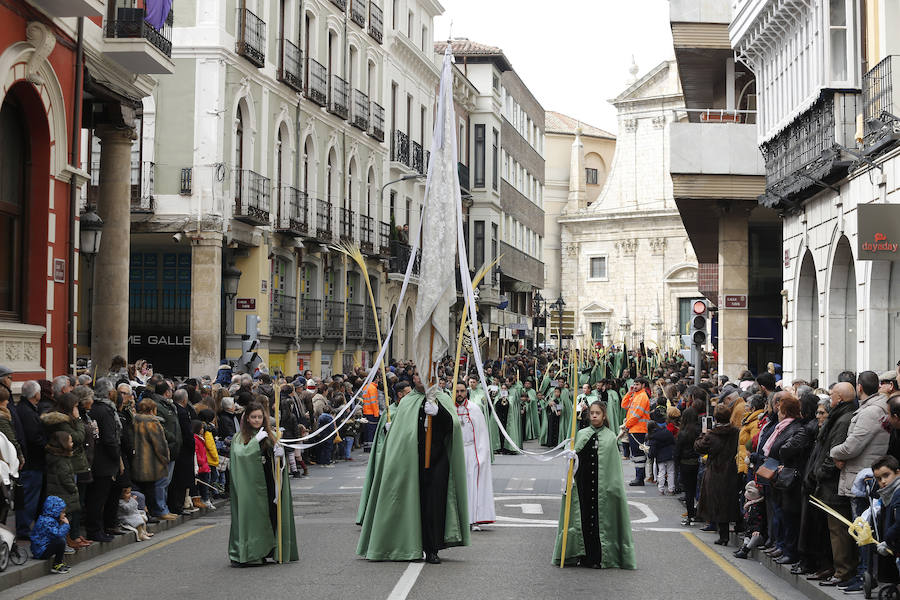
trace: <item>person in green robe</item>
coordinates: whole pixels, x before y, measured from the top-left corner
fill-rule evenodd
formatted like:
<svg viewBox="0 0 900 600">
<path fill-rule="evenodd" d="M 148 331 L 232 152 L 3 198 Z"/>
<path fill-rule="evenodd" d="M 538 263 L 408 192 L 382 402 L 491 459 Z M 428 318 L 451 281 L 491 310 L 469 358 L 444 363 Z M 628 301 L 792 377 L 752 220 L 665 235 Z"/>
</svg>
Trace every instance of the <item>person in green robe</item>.
<svg viewBox="0 0 900 600">
<path fill-rule="evenodd" d="M 617 449 L 615 433 L 609 428 L 602 402 L 596 401 L 590 405 L 590 426 L 580 430 L 576 436 L 574 450 L 578 457 L 578 466 L 573 479 L 565 557 L 565 564 L 594 568 L 636 569 L 636 562 L 621 462 Z M 560 564 L 567 498 L 563 493 L 557 536 L 552 562 L 555 566 Z"/>
<path fill-rule="evenodd" d="M 525 440 L 529 441 L 537 439 L 540 432 L 540 427 L 539 410 L 536 390 L 532 387 L 532 382 L 530 379 L 525 381 L 525 387 L 522 398 L 525 405 L 526 421 L 526 425 L 524 435 Z"/>
<path fill-rule="evenodd" d="M 574 410 L 573 401 L 568 388 L 564 387 L 565 383 L 561 378 L 560 383 L 560 389 L 559 408 L 560 410 L 558 428 L 559 427 L 558 441 L 560 442 L 571 437 L 572 434 L 571 429 Z"/>
<path fill-rule="evenodd" d="M 486 415 L 487 402 L 485 401 L 486 396 L 485 392 L 479 384 L 477 377 L 469 377 L 468 382 L 468 390 L 469 402 L 477 405 L 482 411 L 482 413 Z"/>
<path fill-rule="evenodd" d="M 621 404 L 621 400 L 618 392 L 612 388 L 612 385 L 607 382 L 603 385 L 605 386 L 608 420 L 613 431 L 618 431 L 625 419 L 625 413 L 622 409 Z"/>
<path fill-rule="evenodd" d="M 524 408 L 521 401 L 521 396 L 523 388 L 522 383 L 511 377 L 507 382 L 509 407 L 505 423 L 505 428 L 510 438 L 514 443 L 517 448 L 521 448 L 523 444 L 523 414 Z M 502 445 L 508 449 L 510 453 L 517 453 L 506 440 L 502 440 Z"/>
<path fill-rule="evenodd" d="M 246 406 L 240 432 L 234 436 L 230 450 L 229 477 L 230 481 L 231 523 L 228 551 L 232 566 L 239 567 L 265 564 L 267 558 L 277 559 L 277 513 L 275 475 L 273 466 L 276 452 L 283 457 L 281 448 L 275 445 L 275 438 L 268 425 L 268 418 L 261 404 L 254 401 Z M 298 561 L 298 551 L 288 470 L 283 468 L 280 478 L 281 510 L 282 522 L 281 533 L 283 561 Z"/>
<path fill-rule="evenodd" d="M 554 385 L 542 399 L 542 417 L 539 441 L 542 446 L 553 448 L 559 443 L 559 420 L 561 388 Z"/>
<path fill-rule="evenodd" d="M 470 545 L 468 503 L 464 449 L 459 421 L 450 396 L 439 390 L 426 392 L 416 377 L 417 390 L 411 390 L 407 382 L 399 382 L 395 388 L 400 403 L 391 413 L 391 421 L 380 420 L 368 466 L 357 521 L 362 527 L 356 553 L 370 560 L 410 561 L 422 559 L 431 564 L 439 564 L 438 550 L 450 547 Z M 430 464 L 425 466 L 425 445 L 428 417 L 431 416 L 432 434 Z"/>
</svg>

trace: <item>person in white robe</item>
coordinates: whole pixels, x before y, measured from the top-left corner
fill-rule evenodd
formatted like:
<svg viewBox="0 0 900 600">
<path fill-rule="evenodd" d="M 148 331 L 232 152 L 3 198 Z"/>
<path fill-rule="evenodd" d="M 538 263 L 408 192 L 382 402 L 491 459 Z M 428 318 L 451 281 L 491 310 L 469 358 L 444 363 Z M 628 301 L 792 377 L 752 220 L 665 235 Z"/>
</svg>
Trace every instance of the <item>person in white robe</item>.
<svg viewBox="0 0 900 600">
<path fill-rule="evenodd" d="M 491 465 L 490 436 L 484 416 L 479 406 L 469 401 L 466 386 L 460 382 L 456 386 L 456 408 L 461 427 L 466 463 L 469 518 L 472 530 L 480 531 L 480 525 L 495 522 L 495 517 Z"/>
</svg>

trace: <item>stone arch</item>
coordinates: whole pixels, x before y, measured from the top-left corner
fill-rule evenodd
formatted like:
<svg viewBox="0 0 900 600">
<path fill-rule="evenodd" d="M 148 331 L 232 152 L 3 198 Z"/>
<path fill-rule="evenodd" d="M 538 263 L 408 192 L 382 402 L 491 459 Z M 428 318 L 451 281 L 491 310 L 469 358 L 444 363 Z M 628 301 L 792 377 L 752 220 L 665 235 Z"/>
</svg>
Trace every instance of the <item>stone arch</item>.
<svg viewBox="0 0 900 600">
<path fill-rule="evenodd" d="M 318 160 L 317 141 L 314 135 L 310 134 L 305 137 L 302 149 L 301 160 L 301 172 L 299 180 L 299 188 L 306 193 L 310 197 L 314 197 L 318 189 Z"/>
<path fill-rule="evenodd" d="M 336 199 L 339 199 L 340 185 L 340 171 L 339 154 L 335 146 L 331 146 L 326 155 L 326 174 L 323 192 L 324 199 L 334 204 Z"/>
<path fill-rule="evenodd" d="M 826 350 L 827 364 L 826 379 L 833 382 L 840 372 L 846 370 L 856 371 L 858 338 L 857 320 L 857 290 L 854 257 L 849 241 L 846 236 L 840 235 L 835 246 L 829 271 L 827 300 L 828 333 Z"/>
<path fill-rule="evenodd" d="M 239 163 L 243 169 L 254 169 L 254 148 L 256 129 L 256 121 L 253 98 L 248 88 L 243 88 L 238 93 L 234 103 L 232 123 L 232 134 L 233 140 L 232 149 L 232 159 L 236 169 Z M 242 128 L 242 142 L 240 152 L 240 162 L 238 158 L 238 139 L 237 130 L 239 123 Z"/>
<path fill-rule="evenodd" d="M 301 297 L 312 299 L 318 298 L 322 296 L 322 290 L 321 273 L 322 263 L 321 259 L 314 255 L 306 255 L 301 262 L 301 274 L 300 272 L 301 286 L 300 291 Z M 307 265 L 311 269 L 308 275 L 302 271 Z"/>
<path fill-rule="evenodd" d="M 797 280 L 797 288 L 795 298 L 795 322 L 796 336 L 794 342 L 795 368 L 795 378 L 811 381 L 819 377 L 819 295 L 814 258 L 812 252 L 807 249 L 803 256 Z"/>
<path fill-rule="evenodd" d="M 374 166 L 370 160 L 366 173 L 365 186 L 365 191 L 363 199 L 366 210 L 365 215 L 373 218 L 376 223 L 381 219 L 382 213 L 381 201 L 378 195 L 377 181 Z"/>
<path fill-rule="evenodd" d="M 405 330 L 405 340 L 404 355 L 406 359 L 412 359 L 414 340 L 413 341 L 414 332 L 412 307 L 408 305 L 405 315 L 404 332 Z"/>
<path fill-rule="evenodd" d="M 49 176 L 66 181 L 70 178 L 66 170 L 68 151 L 66 108 L 62 88 L 52 66 L 46 58 L 39 60 L 36 65 L 28 65 L 36 51 L 35 47 L 26 42 L 17 42 L 10 45 L 0 56 L 0 101 L 5 98 L 12 87 L 20 82 L 32 87 L 42 103 L 47 123 L 50 151 Z M 29 77 L 29 66 L 32 71 Z"/>
</svg>

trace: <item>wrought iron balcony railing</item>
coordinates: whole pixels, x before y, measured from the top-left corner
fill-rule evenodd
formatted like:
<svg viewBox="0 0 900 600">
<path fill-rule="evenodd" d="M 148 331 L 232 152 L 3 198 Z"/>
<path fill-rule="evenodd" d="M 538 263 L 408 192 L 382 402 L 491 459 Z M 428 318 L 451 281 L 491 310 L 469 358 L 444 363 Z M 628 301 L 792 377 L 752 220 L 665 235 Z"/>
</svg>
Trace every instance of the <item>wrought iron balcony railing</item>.
<svg viewBox="0 0 900 600">
<path fill-rule="evenodd" d="M 306 85 L 304 93 L 307 99 L 320 106 L 326 106 L 328 98 L 327 91 L 328 87 L 327 80 L 327 72 L 324 66 L 312 58 L 306 57 Z"/>
<path fill-rule="evenodd" d="M 367 0 L 351 0 L 350 7 L 350 20 L 361 27 L 365 27 L 366 13 L 366 8 Z"/>
<path fill-rule="evenodd" d="M 339 339 L 343 337 L 343 331 L 344 303 L 339 301 L 324 300 L 323 333 L 324 337 L 328 339 Z"/>
<path fill-rule="evenodd" d="M 407 166 L 411 166 L 410 153 L 410 138 L 404 133 L 395 129 L 391 141 L 391 160 L 397 162 L 401 163 Z"/>
<path fill-rule="evenodd" d="M 866 153 L 871 154 L 881 151 L 900 139 L 900 56 L 892 55 L 886 57 L 874 67 L 863 78 L 864 148 Z"/>
<path fill-rule="evenodd" d="M 296 329 L 296 297 L 273 291 L 270 304 L 270 334 L 276 336 L 295 337 Z"/>
<path fill-rule="evenodd" d="M 278 72 L 278 79 L 296 91 L 303 92 L 302 79 L 302 51 L 296 46 L 288 40 L 282 40 L 282 55 L 281 66 Z"/>
<path fill-rule="evenodd" d="M 419 173 L 425 173 L 424 152 L 421 144 L 413 140 L 412 145 L 411 167 Z"/>
<path fill-rule="evenodd" d="M 276 230 L 295 236 L 300 236 L 308 234 L 308 199 L 306 193 L 289 186 L 284 186 L 282 190 L 281 199 L 276 226 Z"/>
<path fill-rule="evenodd" d="M 237 37 L 236 52 L 258 67 L 263 67 L 265 63 L 266 29 L 266 23 L 251 11 L 245 8 L 240 8 L 237 31 Z"/>
<path fill-rule="evenodd" d="M 140 163 L 132 163 L 131 168 L 131 208 L 132 212 L 151 212 L 154 207 L 154 185 L 155 163 L 149 161 L 145 161 Z"/>
<path fill-rule="evenodd" d="M 407 244 L 396 240 L 390 242 L 391 255 L 389 262 L 389 273 L 405 274 L 411 255 L 411 247 Z M 418 277 L 420 266 L 420 259 L 421 255 L 417 254 L 413 267 L 412 274 Z"/>
<path fill-rule="evenodd" d="M 327 111 L 344 119 L 348 119 L 349 110 L 348 85 L 346 81 L 336 75 L 332 74 L 328 106 Z"/>
<path fill-rule="evenodd" d="M 373 227 L 374 221 L 371 217 L 364 215 L 360 215 L 360 248 L 364 253 L 371 254 L 374 252 L 374 234 Z"/>
<path fill-rule="evenodd" d="M 377 341 L 377 336 L 375 316 L 372 311 L 370 305 L 366 304 L 364 311 L 364 323 L 365 321 L 364 339 L 368 341 Z M 375 307 L 379 317 L 380 319 L 380 307 Z"/>
<path fill-rule="evenodd" d="M 301 298 L 300 303 L 299 337 L 308 339 L 321 337 L 321 330 L 322 324 L 321 320 L 322 310 L 322 301 L 317 299 Z"/>
<path fill-rule="evenodd" d="M 372 0 L 369 4 L 369 25 L 368 32 L 370 36 L 377 41 L 377 43 L 382 44 L 383 40 L 383 10 Z"/>
<path fill-rule="evenodd" d="M 104 29 L 105 37 L 117 39 L 138 38 L 145 39 L 167 56 L 171 58 L 172 48 L 172 31 L 174 19 L 173 12 L 170 12 L 162 28 L 158 30 L 145 21 L 146 13 L 145 9 L 132 7 L 130 2 L 125 2 L 126 6 L 118 6 L 123 2 L 119 0 L 115 9 L 115 19 L 106 21 Z"/>
<path fill-rule="evenodd" d="M 333 4 L 343 11 L 346 9 L 346 0 L 331 0 L 332 4 Z"/>
<path fill-rule="evenodd" d="M 361 304 L 352 304 L 348 303 L 346 315 L 347 321 L 347 339 L 360 340 L 363 338 L 364 324 L 364 311 L 366 307 Z"/>
<path fill-rule="evenodd" d="M 351 120 L 351 124 L 364 132 L 368 130 L 369 116 L 369 103 L 368 96 L 358 89 L 353 89 L 353 96 Z"/>
<path fill-rule="evenodd" d="M 354 237 L 354 219 L 355 215 L 354 211 L 342 207 L 340 210 L 340 239 L 343 241 L 353 241 Z"/>
<path fill-rule="evenodd" d="M 385 137 L 384 122 L 384 108 L 376 102 L 371 102 L 370 111 L 370 118 L 369 135 L 378 141 L 383 142 Z"/>
<path fill-rule="evenodd" d="M 331 241 L 332 237 L 332 204 L 326 200 L 316 200 L 316 238 L 322 241 Z"/>
<path fill-rule="evenodd" d="M 458 174 L 460 186 L 461 188 L 466 190 L 470 189 L 470 175 L 468 166 L 460 162 L 458 165 Z"/>
<path fill-rule="evenodd" d="M 268 225 L 270 212 L 270 180 L 262 175 L 251 170 L 236 170 L 235 175 L 237 180 L 235 188 L 237 193 L 235 198 L 234 215 L 235 219 L 255 225 Z"/>
<path fill-rule="evenodd" d="M 390 244 L 391 228 L 390 224 L 382 221 L 378 223 L 379 227 L 378 253 L 381 258 L 390 258 Z"/>
</svg>

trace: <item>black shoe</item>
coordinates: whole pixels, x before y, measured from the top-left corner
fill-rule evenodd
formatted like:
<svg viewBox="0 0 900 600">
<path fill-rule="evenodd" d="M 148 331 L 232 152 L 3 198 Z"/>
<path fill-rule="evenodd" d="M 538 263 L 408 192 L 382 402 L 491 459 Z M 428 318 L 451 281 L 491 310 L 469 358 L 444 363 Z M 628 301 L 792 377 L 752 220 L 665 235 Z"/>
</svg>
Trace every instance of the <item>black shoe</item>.
<svg viewBox="0 0 900 600">
<path fill-rule="evenodd" d="M 683 519 L 682 518 L 681 525 L 686 527 L 690 527 L 693 525 L 694 521 L 687 517 Z"/>
<path fill-rule="evenodd" d="M 630 481 L 628 485 L 632 487 L 641 487 L 645 486 L 645 482 L 641 479 L 642 480 L 637 480 Z"/>
<path fill-rule="evenodd" d="M 778 558 L 774 561 L 775 563 L 780 565 L 791 564 L 795 562 L 795 559 L 786 555 L 782 555 L 782 556 Z"/>
<path fill-rule="evenodd" d="M 114 538 L 114 537 L 105 533 L 101 532 L 96 532 L 88 535 L 88 539 L 92 541 L 101 542 L 111 542 Z"/>
<path fill-rule="evenodd" d="M 149 516 L 147 522 L 148 524 L 152 524 L 159 523 L 160 521 L 160 519 L 156 517 L 152 516 Z"/>
<path fill-rule="evenodd" d="M 436 551 L 432 553 L 426 553 L 425 558 L 425 562 L 431 564 L 441 564 L 441 561 Z"/>
<path fill-rule="evenodd" d="M 118 536 L 125 535 L 127 532 L 124 530 L 118 528 L 115 528 L 111 529 L 106 529 L 105 532 L 108 535 L 114 536 Z"/>
<path fill-rule="evenodd" d="M 715 544 L 717 545 L 726 546 L 728 545 L 728 539 L 720 539 L 722 538 L 715 540 Z"/>
<path fill-rule="evenodd" d="M 707 525 L 700 529 L 700 531 L 707 532 L 716 532 L 717 528 L 713 525 L 707 524 Z"/>
<path fill-rule="evenodd" d="M 742 547 L 735 552 L 733 554 L 736 558 L 743 559 L 747 559 L 749 554 L 748 550 L 744 547 Z"/>
<path fill-rule="evenodd" d="M 801 563 L 794 566 L 791 570 L 791 574 L 797 575 L 801 575 L 805 576 L 806 575 L 815 573 L 815 569 Z"/>
<path fill-rule="evenodd" d="M 783 556 L 783 552 L 782 550 L 778 550 L 776 549 L 775 551 L 769 554 L 770 558 L 777 559 L 781 558 Z"/>
</svg>

